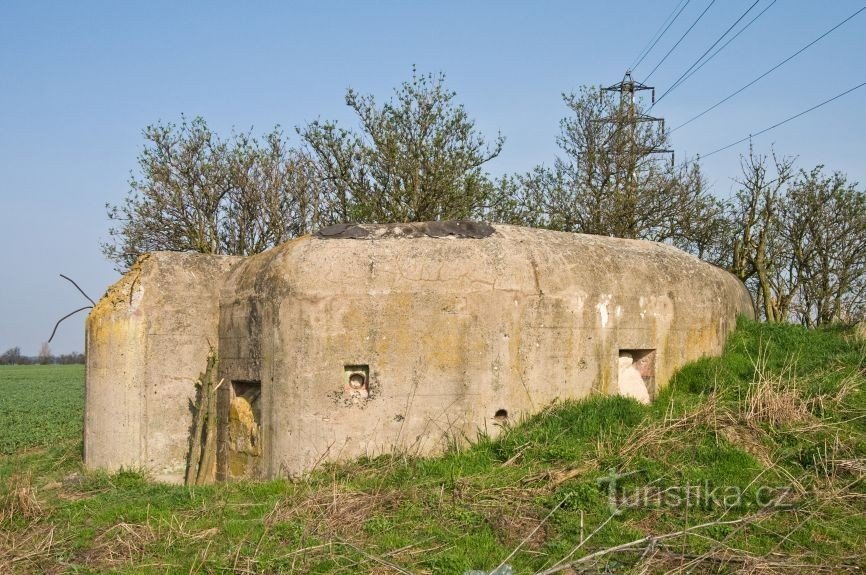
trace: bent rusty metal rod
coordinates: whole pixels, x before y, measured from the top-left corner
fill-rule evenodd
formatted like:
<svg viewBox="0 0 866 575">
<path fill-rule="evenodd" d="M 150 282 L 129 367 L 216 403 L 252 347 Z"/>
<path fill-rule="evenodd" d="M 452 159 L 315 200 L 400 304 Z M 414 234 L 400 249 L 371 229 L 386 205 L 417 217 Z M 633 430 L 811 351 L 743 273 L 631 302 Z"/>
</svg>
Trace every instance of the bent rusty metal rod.
<svg viewBox="0 0 866 575">
<path fill-rule="evenodd" d="M 57 321 L 48 340 L 48 344 L 53 340 L 59 326 L 63 321 L 76 314 L 87 309 L 93 308 L 97 303 L 73 280 L 64 274 L 59 274 L 60 277 L 70 282 L 87 300 L 91 302 L 91 305 L 82 307 L 64 316 Z"/>
<path fill-rule="evenodd" d="M 90 309 L 94 306 L 85 306 L 78 309 L 66 315 L 57 321 L 55 325 L 51 335 L 48 340 L 48 344 L 52 341 L 61 322 L 75 314 L 87 309 Z"/>
<path fill-rule="evenodd" d="M 74 285 L 79 292 L 88 300 L 91 302 L 92 306 L 96 306 L 96 302 L 73 280 L 67 276 L 63 274 L 59 274 L 61 278 L 65 279 Z"/>
</svg>

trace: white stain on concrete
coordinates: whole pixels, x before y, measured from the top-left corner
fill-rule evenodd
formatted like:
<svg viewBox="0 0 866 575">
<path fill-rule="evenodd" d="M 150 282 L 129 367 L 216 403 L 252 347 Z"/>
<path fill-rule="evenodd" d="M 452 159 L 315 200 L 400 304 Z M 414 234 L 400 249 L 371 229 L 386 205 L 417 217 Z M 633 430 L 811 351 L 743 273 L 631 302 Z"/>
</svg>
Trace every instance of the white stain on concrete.
<svg viewBox="0 0 866 575">
<path fill-rule="evenodd" d="M 607 327 L 609 320 L 608 304 L 609 304 L 611 298 L 611 294 L 605 294 L 600 297 L 600 301 L 596 306 L 597 311 L 599 315 L 601 327 L 603 329 Z"/>
</svg>

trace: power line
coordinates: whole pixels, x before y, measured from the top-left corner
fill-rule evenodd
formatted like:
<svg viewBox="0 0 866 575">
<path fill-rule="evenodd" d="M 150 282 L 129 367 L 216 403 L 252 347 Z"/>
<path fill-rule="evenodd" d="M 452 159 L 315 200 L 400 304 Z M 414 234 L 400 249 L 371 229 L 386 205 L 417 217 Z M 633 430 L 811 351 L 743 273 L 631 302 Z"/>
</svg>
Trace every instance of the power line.
<svg viewBox="0 0 866 575">
<path fill-rule="evenodd" d="M 664 35 L 673 24 L 689 3 L 691 0 L 685 0 L 685 3 L 681 0 L 668 17 L 662 24 L 642 51 L 638 55 L 635 62 L 630 66 L 630 71 L 636 69 L 649 54 Z"/>
<path fill-rule="evenodd" d="M 683 82 L 686 75 L 690 72 L 729 34 L 748 14 L 761 0 L 755 0 L 748 9 L 740 15 L 738 19 L 720 36 L 716 40 L 694 63 L 674 81 L 670 87 L 659 97 L 653 105 L 658 103 L 668 94 L 678 87 Z"/>
<path fill-rule="evenodd" d="M 757 20 L 775 4 L 777 0 L 773 0 L 767 6 L 744 26 L 733 36 L 713 53 L 696 68 L 683 78 L 680 84 L 684 82 L 697 72 L 730 44 L 741 34 L 746 30 Z"/>
<path fill-rule="evenodd" d="M 707 154 L 701 155 L 698 158 L 705 158 L 730 148 L 746 141 L 754 137 L 759 136 L 769 131 L 800 117 L 856 90 L 866 86 L 866 82 L 864 82 L 847 90 L 810 108 L 788 118 L 771 126 L 723 147 L 717 149 Z"/>
<path fill-rule="evenodd" d="M 716 0 L 711 0 L 709 4 L 674 45 L 656 65 L 653 69 L 647 76 L 645 80 L 648 80 L 654 73 L 691 31 L 703 17 Z"/>
<path fill-rule="evenodd" d="M 713 105 L 685 122 L 672 129 L 671 133 L 687 125 L 708 113 L 742 92 L 785 64 L 821 40 L 856 16 L 860 13 L 866 10 L 866 5 L 846 18 L 841 22 L 825 32 L 820 36 L 799 50 L 753 80 Z"/>
</svg>

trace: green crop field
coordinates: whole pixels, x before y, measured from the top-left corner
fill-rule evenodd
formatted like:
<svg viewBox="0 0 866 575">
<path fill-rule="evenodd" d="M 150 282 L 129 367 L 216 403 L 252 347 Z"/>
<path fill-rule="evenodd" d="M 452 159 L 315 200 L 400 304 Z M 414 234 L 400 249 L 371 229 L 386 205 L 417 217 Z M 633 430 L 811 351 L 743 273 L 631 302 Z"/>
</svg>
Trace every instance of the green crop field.
<svg viewBox="0 0 866 575">
<path fill-rule="evenodd" d="M 7 455 L 31 448 L 54 446 L 80 440 L 83 427 L 84 385 L 84 365 L 29 365 L 25 366 L 0 366 L 0 429 L 4 430 L 0 438 L 0 454 Z"/>
<path fill-rule="evenodd" d="M 861 573 L 866 564 L 866 344 L 843 329 L 811 331 L 795 327 L 742 322 L 721 358 L 707 358 L 685 367 L 650 407 L 615 396 L 554 404 L 535 417 L 508 428 L 496 439 L 480 434 L 468 445 L 454 445 L 440 457 L 420 458 L 404 453 L 329 466 L 302 478 L 193 487 L 161 485 L 149 480 L 145 469 L 130 469 L 111 474 L 88 471 L 80 466 L 84 371 L 79 367 L 0 367 L 0 419 L 3 435 L 0 457 L 0 573 L 344 573 L 461 574 L 470 569 L 488 572 L 505 562 L 517 573 Z"/>
</svg>

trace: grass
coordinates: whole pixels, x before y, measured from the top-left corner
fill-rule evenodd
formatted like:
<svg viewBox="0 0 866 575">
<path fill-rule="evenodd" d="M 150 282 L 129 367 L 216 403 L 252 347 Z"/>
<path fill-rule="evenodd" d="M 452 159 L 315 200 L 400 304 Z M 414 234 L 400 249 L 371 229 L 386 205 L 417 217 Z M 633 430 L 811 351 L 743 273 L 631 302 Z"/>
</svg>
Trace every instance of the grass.
<svg viewBox="0 0 866 575">
<path fill-rule="evenodd" d="M 84 365 L 27 365 L 23 366 L 0 366 L 0 424 L 4 431 L 0 438 L 0 454 L 9 455 L 24 450 L 54 445 L 58 442 L 75 441 L 81 437 L 83 424 L 84 386 Z"/>
<path fill-rule="evenodd" d="M 685 367 L 650 407 L 618 397 L 596 397 L 549 406 L 543 413 L 507 429 L 496 440 L 481 434 L 473 444 L 430 459 L 396 455 L 329 466 L 301 479 L 191 487 L 157 485 L 136 469 L 113 474 L 87 472 L 80 467 L 83 372 L 77 367 L 0 368 L 0 424 L 5 433 L 0 470 L 0 571 L 28 573 L 456 573 L 472 569 L 491 570 L 507 559 L 517 573 L 640 573 L 685 572 L 752 573 L 843 572 L 866 568 L 866 486 L 866 401 L 864 344 L 843 330 L 809 331 L 793 326 L 770 326 L 743 321 L 720 358 L 705 358 Z M 556 567 L 566 557 L 576 565 Z"/>
</svg>

